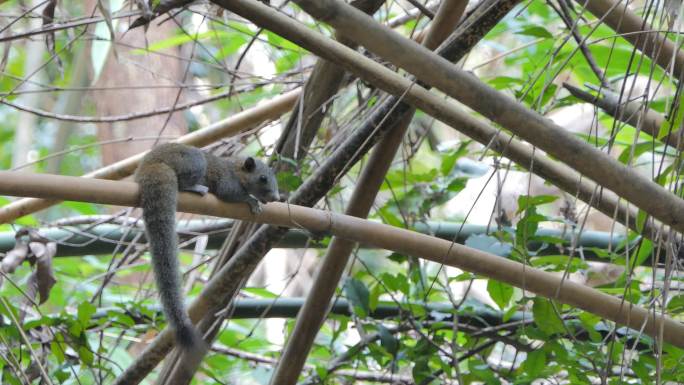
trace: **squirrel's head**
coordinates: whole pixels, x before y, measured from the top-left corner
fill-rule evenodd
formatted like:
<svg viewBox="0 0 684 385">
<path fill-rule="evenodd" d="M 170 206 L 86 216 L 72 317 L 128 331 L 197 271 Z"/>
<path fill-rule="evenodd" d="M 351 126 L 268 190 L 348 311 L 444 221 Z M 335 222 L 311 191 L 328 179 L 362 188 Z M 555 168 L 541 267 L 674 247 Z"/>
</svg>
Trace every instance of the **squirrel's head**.
<svg viewBox="0 0 684 385">
<path fill-rule="evenodd" d="M 243 183 L 249 194 L 250 194 L 263 203 L 280 200 L 276 176 L 272 169 L 260 160 L 252 157 L 246 157 L 243 161 L 241 166 L 244 178 Z"/>
</svg>

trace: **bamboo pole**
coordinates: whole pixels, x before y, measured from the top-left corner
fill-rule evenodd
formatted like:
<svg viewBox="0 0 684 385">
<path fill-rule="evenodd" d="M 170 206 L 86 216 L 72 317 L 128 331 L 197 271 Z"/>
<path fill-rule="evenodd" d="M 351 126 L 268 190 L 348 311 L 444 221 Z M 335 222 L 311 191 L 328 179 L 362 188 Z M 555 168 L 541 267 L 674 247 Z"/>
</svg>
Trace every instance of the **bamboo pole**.
<svg viewBox="0 0 684 385">
<path fill-rule="evenodd" d="M 328 233 L 342 238 L 407 255 L 418 257 L 461 269 L 509 284 L 550 299 L 582 309 L 655 338 L 662 336 L 663 341 L 684 349 L 684 325 L 652 309 L 648 310 L 624 300 L 527 265 L 444 240 L 407 230 L 354 217 L 285 203 L 276 202 L 265 205 L 263 211 L 257 215 L 252 214 L 246 204 L 231 204 L 223 202 L 211 194 L 202 197 L 188 193 L 180 193 L 178 203 L 178 210 L 190 213 L 231 218 L 288 227 L 303 228 L 314 233 Z M 64 176 L 0 171 L 0 194 L 12 196 L 27 196 L 45 199 L 72 200 L 94 203 L 133 206 L 138 205 L 138 184 L 131 182 L 100 180 Z M 221 279 L 211 279 L 189 308 L 192 320 L 197 320 L 210 309 L 223 300 Z M 173 345 L 173 334 L 167 327 L 157 338 L 157 345 Z"/>
<path fill-rule="evenodd" d="M 455 67 L 452 63 L 384 26 L 339 0 L 294 0 L 298 5 L 312 16 L 331 25 L 376 54 L 411 73 L 419 79 L 441 90 L 536 146 L 603 186 L 608 188 L 654 217 L 684 233 L 684 200 L 596 148 L 539 114 L 506 95 L 488 86 L 471 74 Z"/>
<path fill-rule="evenodd" d="M 328 313 L 330 300 L 333 296 L 356 243 L 351 240 L 333 237 L 321 262 L 302 310 L 298 315 L 294 329 L 289 337 L 272 375 L 270 385 L 291 385 L 295 384 L 304 366 L 314 340 Z M 346 210 L 347 215 L 366 218 L 402 141 L 416 109 L 411 109 L 404 113 L 404 118 L 376 145 L 354 189 Z M 423 42 L 425 46 L 434 49 L 449 35 L 465 11 L 467 0 L 445 0 L 441 4 Z"/>
<path fill-rule="evenodd" d="M 667 72 L 673 73 L 674 77 L 681 80 L 684 75 L 684 54 L 675 43 L 629 9 L 627 2 L 610 0 L 575 0 L 579 5 L 584 7 L 602 22 L 618 33 L 623 38 L 630 42 L 636 48 L 654 61 Z"/>
</svg>

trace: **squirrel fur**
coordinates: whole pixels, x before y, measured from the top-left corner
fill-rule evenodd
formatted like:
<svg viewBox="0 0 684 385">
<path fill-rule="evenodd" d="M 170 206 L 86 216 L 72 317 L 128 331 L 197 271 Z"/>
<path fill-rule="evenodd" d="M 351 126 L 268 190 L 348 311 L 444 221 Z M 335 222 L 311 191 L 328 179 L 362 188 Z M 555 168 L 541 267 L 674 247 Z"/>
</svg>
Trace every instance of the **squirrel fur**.
<svg viewBox="0 0 684 385">
<path fill-rule="evenodd" d="M 167 143 L 158 146 L 145 155 L 136 171 L 135 178 L 140 187 L 140 202 L 150 249 L 155 280 L 159 291 L 161 304 L 170 326 L 174 329 L 177 343 L 185 352 L 198 353 L 206 350 L 205 343 L 190 319 L 184 305 L 181 289 L 181 277 L 177 253 L 178 245 L 175 217 L 178 191 L 189 191 L 204 195 L 209 191 L 223 201 L 236 203 L 241 202 L 248 203 L 253 214 L 261 211 L 260 204 L 278 200 L 279 196 L 276 178 L 273 171 L 265 164 L 259 160 L 251 157 L 239 157 L 221 158 L 204 152 L 198 148 L 176 143 Z"/>
</svg>

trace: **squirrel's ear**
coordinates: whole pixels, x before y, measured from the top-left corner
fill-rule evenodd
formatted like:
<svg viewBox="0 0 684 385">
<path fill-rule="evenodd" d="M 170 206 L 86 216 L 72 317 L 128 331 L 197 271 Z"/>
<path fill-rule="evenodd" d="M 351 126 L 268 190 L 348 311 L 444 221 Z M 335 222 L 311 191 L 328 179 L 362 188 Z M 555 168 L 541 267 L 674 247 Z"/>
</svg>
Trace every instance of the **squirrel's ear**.
<svg viewBox="0 0 684 385">
<path fill-rule="evenodd" d="M 252 172 L 255 168 L 255 162 L 254 158 L 250 157 L 247 157 L 244 162 L 243 165 L 244 170 L 245 170 L 248 172 Z"/>
</svg>

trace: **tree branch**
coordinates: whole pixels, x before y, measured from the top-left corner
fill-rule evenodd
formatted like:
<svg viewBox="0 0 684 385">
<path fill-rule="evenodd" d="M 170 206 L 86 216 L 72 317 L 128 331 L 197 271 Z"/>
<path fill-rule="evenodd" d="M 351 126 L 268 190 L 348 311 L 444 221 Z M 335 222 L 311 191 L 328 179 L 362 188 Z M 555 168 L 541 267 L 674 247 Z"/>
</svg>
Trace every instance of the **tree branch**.
<svg viewBox="0 0 684 385">
<path fill-rule="evenodd" d="M 302 228 L 314 233 L 327 233 L 350 240 L 455 267 L 512 285 L 559 302 L 571 305 L 657 338 L 662 334 L 663 341 L 684 349 L 684 325 L 656 311 L 649 311 L 624 300 L 527 265 L 423 234 L 346 215 L 278 202 L 266 204 L 262 213 L 253 216 L 246 204 L 228 204 L 211 195 L 200 197 L 190 193 L 180 193 L 177 208 L 183 212 L 253 221 L 278 226 Z M 14 196 L 29 196 L 47 199 L 72 200 L 94 203 L 133 206 L 138 205 L 138 184 L 129 182 L 98 180 L 55 175 L 0 171 L 0 194 Z M 225 293 L 219 275 L 208 283 L 190 307 L 191 316 L 195 320 L 222 301 Z M 169 330 L 165 329 L 157 338 L 171 345 L 173 338 Z"/>
<path fill-rule="evenodd" d="M 681 137 L 683 131 L 673 126 L 663 137 L 659 138 L 661 127 L 667 120 L 663 115 L 651 109 L 647 105 L 636 100 L 621 100 L 620 96 L 608 89 L 600 88 L 600 95 L 595 96 L 572 85 L 565 83 L 563 85 L 571 94 L 579 99 L 592 104 L 600 108 L 605 112 L 617 120 L 637 128 L 653 137 L 656 140 L 681 151 L 684 151 L 684 141 Z"/>
</svg>

